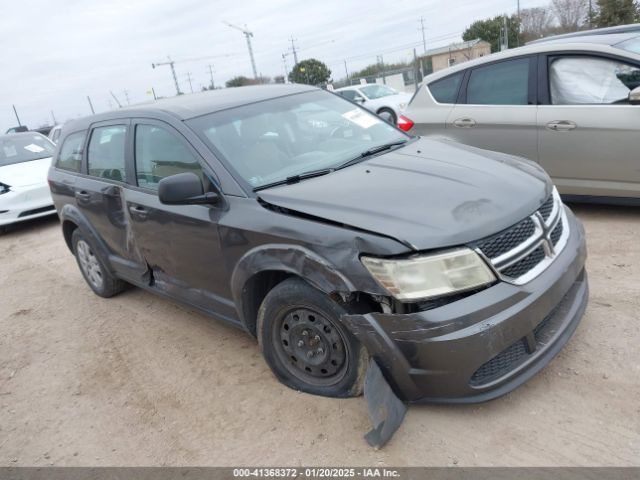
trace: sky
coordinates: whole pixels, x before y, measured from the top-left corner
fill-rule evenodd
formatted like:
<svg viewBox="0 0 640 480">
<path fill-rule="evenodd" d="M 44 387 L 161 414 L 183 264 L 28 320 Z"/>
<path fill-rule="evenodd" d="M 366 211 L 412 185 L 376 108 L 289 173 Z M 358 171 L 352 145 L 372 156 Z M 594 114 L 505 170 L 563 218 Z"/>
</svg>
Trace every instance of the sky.
<svg viewBox="0 0 640 480">
<path fill-rule="evenodd" d="M 245 35 L 222 22 L 248 26 L 254 35 L 252 40 L 258 74 L 272 77 L 284 74 L 283 53 L 289 69 L 293 66 L 290 37 L 294 38 L 299 60 L 313 57 L 327 63 L 335 80 L 345 77 L 345 60 L 350 73 L 374 62 L 379 54 L 385 62 L 410 60 L 415 47 L 419 55 L 423 48 L 420 17 L 424 17 L 427 49 L 460 41 L 463 30 L 475 20 L 517 11 L 517 0 L 341 0 L 269 0 L 265 1 L 221 0 L 24 0 L 17 2 L 2 0 L 3 7 L 0 17 L 0 37 L 2 68 L 0 72 L 0 133 L 17 124 L 12 105 L 16 107 L 22 124 L 32 128 L 53 123 L 53 115 L 58 123 L 91 114 L 87 96 L 91 98 L 96 113 L 117 108 L 113 94 L 122 105 L 152 100 L 151 87 L 160 96 L 175 96 L 175 86 L 168 66 L 151 67 L 152 63 L 165 61 L 168 55 L 173 58 L 181 90 L 190 94 L 189 75 L 195 92 L 210 83 L 209 63 L 213 66 L 214 83 L 218 86 L 236 75 L 252 76 Z M 548 3 L 539 0 L 521 0 L 521 9 Z"/>
</svg>

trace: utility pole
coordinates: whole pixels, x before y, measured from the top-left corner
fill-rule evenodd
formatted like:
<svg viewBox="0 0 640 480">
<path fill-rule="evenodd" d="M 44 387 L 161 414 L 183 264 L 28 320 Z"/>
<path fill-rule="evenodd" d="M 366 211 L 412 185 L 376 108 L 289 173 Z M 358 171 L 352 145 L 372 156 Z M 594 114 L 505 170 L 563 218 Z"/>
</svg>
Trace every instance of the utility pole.
<svg viewBox="0 0 640 480">
<path fill-rule="evenodd" d="M 246 23 L 244 28 L 237 26 L 225 21 L 224 23 L 228 26 L 232 28 L 236 29 L 242 32 L 245 36 L 249 53 L 254 79 L 258 79 L 257 69 L 256 68 L 254 56 L 251 41 L 251 37 L 253 37 L 253 33 L 247 29 Z"/>
<path fill-rule="evenodd" d="M 91 100 L 89 96 L 87 96 L 87 98 L 92 114 L 95 114 L 94 108 L 92 104 Z"/>
<path fill-rule="evenodd" d="M 20 126 L 22 125 L 17 112 L 15 105 L 11 105 L 13 106 L 14 113 L 16 117 L 18 124 L 18 126 Z"/>
<path fill-rule="evenodd" d="M 282 56 L 283 63 L 284 69 L 284 83 L 288 83 L 288 68 L 286 60 L 287 53 L 283 53 Z"/>
<path fill-rule="evenodd" d="M 426 38 L 425 31 L 424 20 L 422 16 L 420 18 L 422 36 L 423 46 L 423 51 L 426 55 L 427 50 L 426 47 Z"/>
<path fill-rule="evenodd" d="M 128 92 L 125 88 L 125 90 L 123 90 L 123 94 L 124 93 L 127 104 L 130 105 L 130 101 L 129 99 Z"/>
<path fill-rule="evenodd" d="M 122 106 L 119 101 L 115 95 L 111 90 L 110 92 L 111 96 L 112 96 L 119 108 L 122 108 Z"/>
<path fill-rule="evenodd" d="M 57 121 L 54 114 L 53 110 L 50 111 L 54 126 L 57 125 Z"/>
<path fill-rule="evenodd" d="M 518 32 L 517 39 L 517 46 L 521 45 L 520 44 L 520 40 L 521 22 L 521 15 L 520 4 L 520 0 L 517 0 L 517 13 L 518 25 L 517 34 Z"/>
<path fill-rule="evenodd" d="M 166 62 L 152 63 L 152 68 L 154 69 L 158 66 L 169 65 L 172 73 L 173 78 L 175 85 L 177 95 L 181 95 L 182 93 L 180 89 L 174 65 L 175 63 L 168 55 L 167 57 L 168 61 Z"/>
<path fill-rule="evenodd" d="M 413 49 L 414 65 L 414 84 L 416 93 L 419 87 L 418 78 L 418 64 L 416 48 Z"/>
<path fill-rule="evenodd" d="M 208 64 L 208 68 L 210 75 L 210 89 L 214 89 L 215 88 L 214 83 L 213 70 L 213 66 L 210 64 Z"/>
<path fill-rule="evenodd" d="M 346 78 L 349 82 L 349 71 L 348 73 L 346 58 L 344 61 L 344 65 L 345 69 Z"/>
<path fill-rule="evenodd" d="M 501 51 L 507 50 L 509 47 L 508 34 L 508 30 L 507 17 L 505 14 L 503 17 L 503 26 L 501 34 Z"/>
<path fill-rule="evenodd" d="M 592 28 L 593 14 L 592 0 L 589 0 L 589 26 L 590 30 Z"/>
<path fill-rule="evenodd" d="M 384 65 L 383 56 L 382 54 L 378 56 L 377 55 L 376 60 L 378 65 L 379 71 L 382 74 L 383 84 L 386 84 L 386 79 L 384 69 Z"/>
<path fill-rule="evenodd" d="M 191 73 L 189 72 L 187 72 L 187 79 L 190 86 L 190 89 L 191 93 L 194 93 L 192 83 Z"/>
<path fill-rule="evenodd" d="M 290 39 L 291 43 L 291 49 L 294 57 L 294 61 L 296 65 L 298 64 L 298 60 L 297 53 L 295 46 L 295 40 L 292 35 Z"/>
</svg>

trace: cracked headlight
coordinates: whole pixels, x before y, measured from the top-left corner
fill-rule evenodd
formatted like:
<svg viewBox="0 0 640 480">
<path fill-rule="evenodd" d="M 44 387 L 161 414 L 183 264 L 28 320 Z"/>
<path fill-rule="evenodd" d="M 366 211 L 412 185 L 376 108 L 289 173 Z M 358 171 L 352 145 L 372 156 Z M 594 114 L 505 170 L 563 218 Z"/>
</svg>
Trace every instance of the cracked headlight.
<svg viewBox="0 0 640 480">
<path fill-rule="evenodd" d="M 10 187 L 7 185 L 0 182 L 0 194 L 8 193 L 10 191 Z"/>
<path fill-rule="evenodd" d="M 487 285 L 494 282 L 496 278 L 493 272 L 483 260 L 473 250 L 466 248 L 461 248 L 431 255 L 426 255 L 405 259 L 382 259 L 362 256 L 361 261 L 378 282 L 382 286 L 398 300 L 422 300 L 468 290 Z"/>
</svg>

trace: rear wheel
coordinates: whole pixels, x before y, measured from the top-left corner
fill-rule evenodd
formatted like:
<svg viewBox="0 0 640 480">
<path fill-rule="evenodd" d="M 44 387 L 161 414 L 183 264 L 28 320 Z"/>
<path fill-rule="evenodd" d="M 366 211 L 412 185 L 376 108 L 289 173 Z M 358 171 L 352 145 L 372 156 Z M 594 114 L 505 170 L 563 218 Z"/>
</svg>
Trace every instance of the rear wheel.
<svg viewBox="0 0 640 480">
<path fill-rule="evenodd" d="M 377 113 L 378 116 L 389 123 L 393 125 L 397 125 L 397 117 L 394 111 L 388 108 L 381 108 Z"/>
<path fill-rule="evenodd" d="M 78 228 L 73 233 L 72 240 L 73 251 L 82 274 L 85 280 L 90 287 L 97 295 L 107 298 L 111 297 L 123 291 L 126 287 L 126 283 L 111 274 L 100 259 L 95 253 L 95 249 L 87 238 L 83 235 Z"/>
<path fill-rule="evenodd" d="M 264 300 L 258 313 L 258 339 L 265 359 L 278 379 L 291 388 L 313 394 L 334 397 L 358 396 L 361 392 L 367 358 L 367 352 L 342 325 L 339 319 L 341 315 L 348 313 L 343 307 L 299 278 L 291 278 L 274 287 Z"/>
</svg>

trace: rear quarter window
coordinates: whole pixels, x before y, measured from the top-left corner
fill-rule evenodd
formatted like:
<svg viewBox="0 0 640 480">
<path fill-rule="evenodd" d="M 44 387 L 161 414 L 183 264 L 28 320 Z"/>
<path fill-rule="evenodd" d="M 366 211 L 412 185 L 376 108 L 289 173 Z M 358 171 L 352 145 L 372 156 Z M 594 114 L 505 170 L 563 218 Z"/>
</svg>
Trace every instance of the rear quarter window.
<svg viewBox="0 0 640 480">
<path fill-rule="evenodd" d="M 457 96 L 464 73 L 463 71 L 436 81 L 428 85 L 429 90 L 434 98 L 439 103 L 456 103 Z"/>
<path fill-rule="evenodd" d="M 81 172 L 82 152 L 86 136 L 86 131 L 71 133 L 65 138 L 58 155 L 55 165 L 58 168 L 75 172 Z"/>
</svg>

